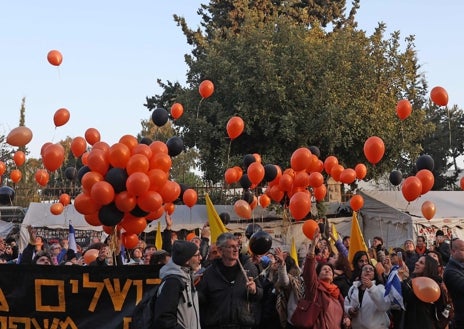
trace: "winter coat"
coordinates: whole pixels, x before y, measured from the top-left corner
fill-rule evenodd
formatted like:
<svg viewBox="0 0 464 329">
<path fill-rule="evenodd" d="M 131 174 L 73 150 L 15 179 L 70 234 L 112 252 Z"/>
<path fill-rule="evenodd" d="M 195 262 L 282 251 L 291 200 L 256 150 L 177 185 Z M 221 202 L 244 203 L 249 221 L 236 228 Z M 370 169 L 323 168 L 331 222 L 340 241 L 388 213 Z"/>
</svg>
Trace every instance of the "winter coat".
<svg viewBox="0 0 464 329">
<path fill-rule="evenodd" d="M 182 267 L 174 263 L 171 258 L 168 263 L 161 268 L 160 275 L 161 279 L 174 275 L 181 277 L 182 283 L 177 278 L 169 278 L 162 283 L 158 291 L 158 296 L 156 300 L 155 307 L 154 322 L 152 326 L 153 329 L 169 329 L 173 328 L 178 329 L 200 329 L 199 306 L 198 295 L 193 283 L 191 271 L 188 267 Z"/>
<path fill-rule="evenodd" d="M 390 321 L 387 312 L 390 307 L 390 302 L 385 300 L 384 296 L 385 290 L 384 286 L 381 284 L 376 285 L 373 281 L 373 287 L 365 289 L 361 302 L 359 297 L 361 282 L 356 280 L 351 287 L 344 301 L 344 309 L 347 314 L 352 306 L 355 308 L 359 307 L 359 310 L 356 316 L 352 317 L 351 323 L 353 329 L 385 329 L 389 328 Z"/>
</svg>

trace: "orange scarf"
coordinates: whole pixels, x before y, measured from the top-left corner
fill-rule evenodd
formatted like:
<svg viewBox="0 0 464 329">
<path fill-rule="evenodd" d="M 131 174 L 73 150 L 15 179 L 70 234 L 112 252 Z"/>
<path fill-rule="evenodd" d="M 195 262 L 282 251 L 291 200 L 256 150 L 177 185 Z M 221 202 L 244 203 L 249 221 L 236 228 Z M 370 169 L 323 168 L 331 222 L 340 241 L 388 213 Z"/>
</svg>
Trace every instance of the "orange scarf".
<svg viewBox="0 0 464 329">
<path fill-rule="evenodd" d="M 420 249 L 417 245 L 415 249 L 416 250 L 416 254 L 417 252 L 420 256 L 421 255 L 425 254 L 427 250 L 425 246 L 424 246 L 421 248 Z"/>
<path fill-rule="evenodd" d="M 336 299 L 338 299 L 340 294 L 340 291 L 337 285 L 323 281 L 319 281 L 331 295 L 333 297 Z"/>
</svg>

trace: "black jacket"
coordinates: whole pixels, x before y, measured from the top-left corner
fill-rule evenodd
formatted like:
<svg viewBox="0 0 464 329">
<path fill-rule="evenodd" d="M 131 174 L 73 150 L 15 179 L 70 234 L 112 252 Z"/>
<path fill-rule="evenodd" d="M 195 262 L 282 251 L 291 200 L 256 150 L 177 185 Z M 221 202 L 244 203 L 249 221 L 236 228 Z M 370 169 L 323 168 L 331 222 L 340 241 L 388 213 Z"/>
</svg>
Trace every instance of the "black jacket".
<svg viewBox="0 0 464 329">
<path fill-rule="evenodd" d="M 445 269 L 444 274 L 444 281 L 452 300 L 454 305 L 455 312 L 454 319 L 456 328 L 464 328 L 464 265 L 451 257 Z"/>
</svg>

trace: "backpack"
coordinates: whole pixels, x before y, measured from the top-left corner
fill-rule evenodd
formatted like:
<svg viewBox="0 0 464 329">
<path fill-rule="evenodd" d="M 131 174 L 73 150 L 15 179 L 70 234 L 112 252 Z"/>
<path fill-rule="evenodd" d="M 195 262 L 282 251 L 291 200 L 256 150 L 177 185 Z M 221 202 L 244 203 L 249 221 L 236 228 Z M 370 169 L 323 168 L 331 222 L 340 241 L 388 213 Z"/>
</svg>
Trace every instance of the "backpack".
<svg viewBox="0 0 464 329">
<path fill-rule="evenodd" d="M 156 300 L 159 295 L 161 291 L 162 286 L 166 280 L 170 278 L 174 278 L 178 280 L 182 285 L 182 287 L 186 287 L 180 276 L 176 275 L 168 275 L 157 285 L 147 293 L 143 297 L 141 301 L 137 304 L 132 315 L 131 329 L 145 329 L 149 328 L 153 326 Z"/>
</svg>

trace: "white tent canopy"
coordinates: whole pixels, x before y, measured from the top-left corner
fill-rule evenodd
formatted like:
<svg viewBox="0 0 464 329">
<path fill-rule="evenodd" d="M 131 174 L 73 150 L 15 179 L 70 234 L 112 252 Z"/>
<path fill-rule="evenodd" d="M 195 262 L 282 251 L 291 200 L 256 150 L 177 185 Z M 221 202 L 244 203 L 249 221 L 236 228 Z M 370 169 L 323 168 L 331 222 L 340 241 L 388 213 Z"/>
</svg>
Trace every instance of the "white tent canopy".
<svg viewBox="0 0 464 329">
<path fill-rule="evenodd" d="M 363 234 L 366 241 L 370 240 L 375 236 L 381 236 L 384 240 L 384 244 L 388 247 L 395 247 L 402 246 L 406 239 L 414 239 L 420 235 L 424 235 L 430 244 L 434 239 L 436 230 L 441 229 L 450 237 L 455 237 L 464 238 L 464 206 L 462 202 L 464 196 L 463 192 L 457 191 L 430 191 L 419 198 L 412 202 L 407 202 L 404 198 L 401 191 L 362 191 L 360 192 L 364 199 L 364 206 L 360 212 L 361 216 L 360 223 Z M 421 206 L 426 201 L 430 201 L 434 203 L 436 207 L 436 213 L 433 219 L 429 221 L 422 216 Z"/>
</svg>

